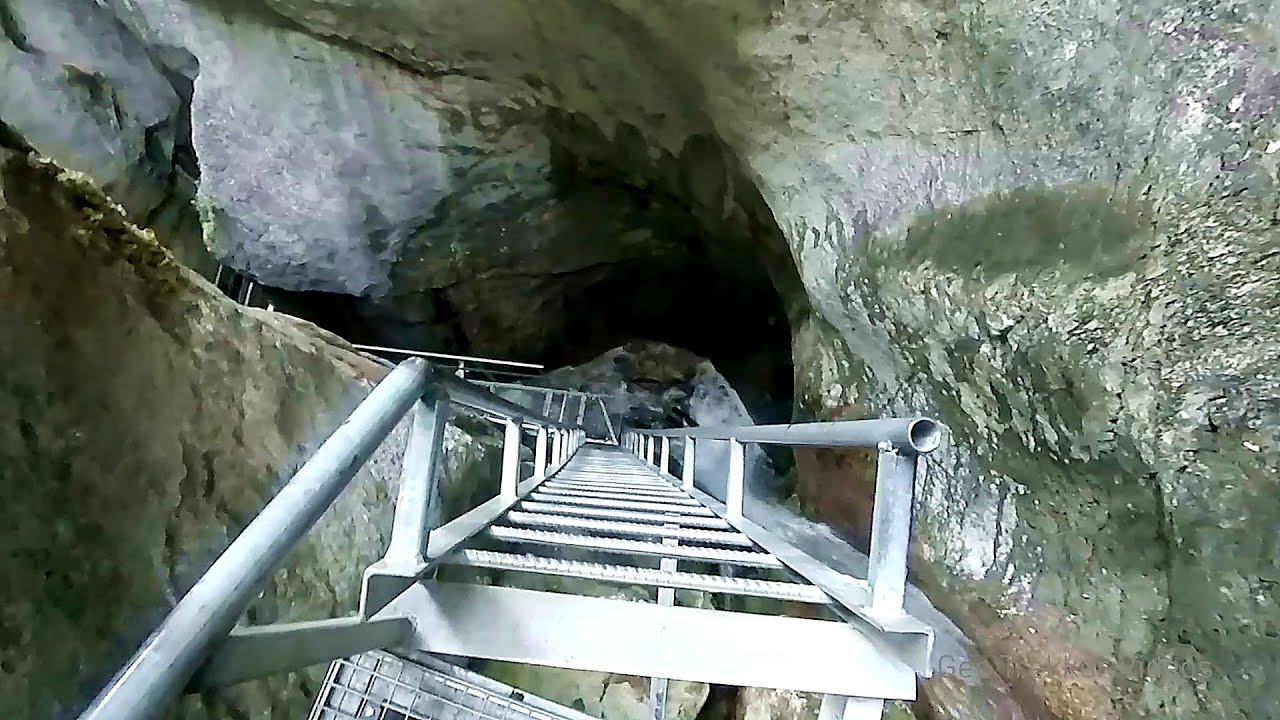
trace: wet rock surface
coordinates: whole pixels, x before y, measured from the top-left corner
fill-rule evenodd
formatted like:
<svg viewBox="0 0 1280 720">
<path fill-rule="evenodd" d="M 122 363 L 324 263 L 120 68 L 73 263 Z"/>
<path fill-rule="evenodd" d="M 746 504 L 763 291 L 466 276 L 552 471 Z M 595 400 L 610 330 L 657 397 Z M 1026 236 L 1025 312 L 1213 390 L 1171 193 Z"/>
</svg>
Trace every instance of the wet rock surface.
<svg viewBox="0 0 1280 720">
<path fill-rule="evenodd" d="M 0 153 L 0 294 L 6 301 L 0 324 L 0 486 L 3 490 L 0 618 L 0 716 L 23 719 L 72 716 L 87 703 L 219 552 L 364 395 L 384 370 L 317 328 L 285 317 L 236 307 L 166 253 L 149 232 L 140 230 L 84 178 L 6 149 Z M 349 613 L 359 598 L 360 567 L 380 556 L 388 537 L 406 428 L 402 423 L 271 581 L 246 618 L 249 623 L 314 619 Z M 305 714 L 324 672 L 321 668 L 183 700 L 172 715 L 186 718 Z M 496 460 L 494 438 L 466 425 L 448 430 L 447 497 L 461 496 Z"/>
</svg>

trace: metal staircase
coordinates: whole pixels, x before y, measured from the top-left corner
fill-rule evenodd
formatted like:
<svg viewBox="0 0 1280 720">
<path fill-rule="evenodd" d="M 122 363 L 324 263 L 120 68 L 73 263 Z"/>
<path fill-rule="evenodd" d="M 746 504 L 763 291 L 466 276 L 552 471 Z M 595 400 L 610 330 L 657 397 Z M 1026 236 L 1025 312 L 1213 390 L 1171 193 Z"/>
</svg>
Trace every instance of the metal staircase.
<svg viewBox="0 0 1280 720">
<path fill-rule="evenodd" d="M 589 400 L 583 395 L 576 422 L 564 422 L 569 395 L 532 388 L 544 401 L 520 405 L 412 359 L 394 370 L 231 545 L 82 717 L 95 719 L 154 717 L 176 694 L 334 661 L 312 718 L 582 717 L 581 713 L 514 691 L 443 660 L 476 658 L 649 677 L 652 717 L 662 719 L 668 679 L 823 693 L 821 720 L 880 718 L 885 700 L 915 699 L 916 676 L 929 674 L 932 630 L 903 611 L 912 488 L 923 457 L 939 445 L 940 426 L 925 418 L 741 427 L 617 431 L 606 415 L 607 434 L 591 440 L 581 426 Z M 255 627 L 233 627 L 255 592 L 401 418 L 413 412 L 389 549 L 384 558 L 365 570 L 360 613 L 354 617 Z M 865 579 L 840 574 L 744 517 L 743 504 L 748 443 L 868 447 L 879 452 L 869 577 Z M 453 521 L 439 525 L 436 474 L 450 405 L 502 424 L 505 442 L 499 495 Z M 693 468 L 701 442 L 728 448 L 723 501 L 698 489 Z M 630 599 L 600 593 L 600 585 L 630 590 Z M 521 449 L 531 450 L 532 468 L 523 476 Z M 633 601 L 636 587 L 649 589 L 649 603 Z M 677 477 L 672 474 L 672 447 L 681 451 Z"/>
</svg>

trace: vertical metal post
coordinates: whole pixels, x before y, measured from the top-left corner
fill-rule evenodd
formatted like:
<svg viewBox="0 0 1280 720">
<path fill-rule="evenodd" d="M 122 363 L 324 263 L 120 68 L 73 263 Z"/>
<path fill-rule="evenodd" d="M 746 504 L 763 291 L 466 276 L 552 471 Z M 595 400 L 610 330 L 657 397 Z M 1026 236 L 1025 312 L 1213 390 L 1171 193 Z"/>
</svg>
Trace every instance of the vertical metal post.
<svg viewBox="0 0 1280 720">
<path fill-rule="evenodd" d="M 542 413 L 544 417 L 549 417 L 551 413 L 554 393 L 550 390 L 545 393 L 543 409 Z"/>
<path fill-rule="evenodd" d="M 431 516 L 436 493 L 436 469 L 443 452 L 443 437 L 448 418 L 449 406 L 448 400 L 428 398 L 415 404 L 410 432 L 402 464 L 399 490 L 395 506 L 391 538 L 384 558 L 389 565 L 415 570 L 425 562 L 428 534 L 433 524 Z"/>
<path fill-rule="evenodd" d="M 667 473 L 669 470 L 670 456 L 670 438 L 665 436 L 661 438 L 660 457 L 659 467 L 662 473 Z"/>
<path fill-rule="evenodd" d="M 561 461 L 559 435 L 561 431 L 557 429 L 550 429 L 550 463 L 553 467 L 559 465 Z"/>
<path fill-rule="evenodd" d="M 685 437 L 683 441 L 682 487 L 686 490 L 694 488 L 694 477 L 695 455 L 696 440 L 691 437 Z"/>
<path fill-rule="evenodd" d="M 901 453 L 882 443 L 878 458 L 869 559 L 869 579 L 872 595 L 872 608 L 878 612 L 901 613 L 904 602 L 913 495 L 918 455 Z"/>
<path fill-rule="evenodd" d="M 561 396 L 562 398 L 558 417 L 558 421 L 562 423 L 565 421 L 565 416 L 568 397 L 568 392 L 562 392 Z"/>
<path fill-rule="evenodd" d="M 653 465 L 655 461 L 655 438 L 652 436 L 644 436 L 645 440 L 645 459 L 648 464 Z"/>
<path fill-rule="evenodd" d="M 651 720 L 664 720 L 669 683 L 669 678 L 651 677 L 650 682 L 649 708 Z M 673 607 L 675 603 L 675 589 L 668 587 L 659 587 L 657 594 L 658 605 L 664 607 Z M 660 561 L 660 570 L 667 573 L 677 572 L 678 568 L 678 560 L 670 557 L 663 557 Z M 669 546 L 676 546 L 680 543 L 675 539 L 668 538 L 663 540 L 663 544 Z M 678 528 L 679 524 L 666 524 L 667 528 Z"/>
<path fill-rule="evenodd" d="M 588 399 L 585 393 L 581 395 L 581 403 L 577 415 L 577 424 L 580 425 L 583 423 L 585 416 Z"/>
<path fill-rule="evenodd" d="M 818 720 L 881 720 L 883 714 L 884 704 L 883 699 L 855 697 L 847 697 L 827 694 L 823 696 L 818 715 Z"/>
<path fill-rule="evenodd" d="M 744 485 L 745 473 L 745 446 L 734 438 L 729 438 L 729 456 L 728 475 L 725 501 L 729 520 L 739 520 L 743 518 Z"/>
<path fill-rule="evenodd" d="M 510 498 L 515 497 L 517 485 L 519 480 L 519 465 L 521 445 L 521 421 L 518 417 L 506 420 L 504 442 L 500 493 L 501 497 Z"/>
<path fill-rule="evenodd" d="M 547 443 L 548 439 L 548 435 L 546 427 L 540 426 L 537 431 L 537 435 L 535 447 L 534 474 L 541 476 L 546 474 L 547 467 L 548 451 Z"/>
</svg>

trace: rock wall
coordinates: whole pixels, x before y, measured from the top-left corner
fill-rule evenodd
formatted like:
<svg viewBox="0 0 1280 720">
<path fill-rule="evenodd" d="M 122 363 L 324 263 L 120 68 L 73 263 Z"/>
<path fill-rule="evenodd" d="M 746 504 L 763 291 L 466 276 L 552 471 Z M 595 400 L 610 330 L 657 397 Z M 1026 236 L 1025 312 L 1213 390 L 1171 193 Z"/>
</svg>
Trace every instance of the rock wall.
<svg viewBox="0 0 1280 720">
<path fill-rule="evenodd" d="M 211 277 L 215 268 L 205 248 L 192 201 L 199 172 L 190 143 L 190 88 L 198 68 L 194 58 L 179 47 L 148 45 L 133 34 L 110 9 L 98 3 L 75 0 L 9 0 L 0 7 L 0 73 L 5 79 L 4 93 L 0 93 L 0 129 L 22 137 L 25 143 L 70 168 L 86 173 L 127 209 L 130 219 L 162 232 L 162 241 L 183 263 Z"/>
<path fill-rule="evenodd" d="M 1052 717 L 1264 718 L 1278 713 L 1274 542 L 1268 530 L 1277 515 L 1274 358 L 1277 304 L 1276 67 L 1265 37 L 1276 15 L 1222 7 L 1104 10 L 1064 4 L 1035 17 L 989 3 L 959 24 L 937 26 L 953 37 L 963 28 L 996 131 L 949 136 L 910 134 L 911 155 L 887 154 L 896 137 L 844 156 L 866 190 L 794 223 L 795 248 L 821 316 L 796 334 L 797 392 L 807 413 L 830 416 L 923 412 L 939 415 L 951 428 L 950 442 L 918 490 L 914 571 L 931 596 L 975 641 L 1029 713 Z M 843 466 L 856 484 L 844 498 L 810 498 L 809 508 L 855 535 L 866 531 L 868 462 L 819 453 L 808 466 L 815 474 Z M 1065 27 L 1090 28 L 1083 40 L 1059 39 Z"/>
<path fill-rule="evenodd" d="M 6 501 L 0 509 L 0 587 L 0 716 L 22 720 L 72 716 L 92 697 L 215 556 L 361 398 L 383 370 L 310 325 L 281 316 L 238 308 L 185 268 L 83 178 L 19 152 L 4 150 L 0 157 L 0 360 L 0 486 Z M 322 618 L 351 611 L 358 600 L 360 569 L 385 549 L 406 426 L 401 425 L 271 581 L 247 618 L 254 623 Z M 186 718 L 305 713 L 324 672 L 321 668 L 185 700 L 173 715 Z M 493 470 L 495 440 L 451 426 L 448 488 L 466 487 Z"/>
</svg>

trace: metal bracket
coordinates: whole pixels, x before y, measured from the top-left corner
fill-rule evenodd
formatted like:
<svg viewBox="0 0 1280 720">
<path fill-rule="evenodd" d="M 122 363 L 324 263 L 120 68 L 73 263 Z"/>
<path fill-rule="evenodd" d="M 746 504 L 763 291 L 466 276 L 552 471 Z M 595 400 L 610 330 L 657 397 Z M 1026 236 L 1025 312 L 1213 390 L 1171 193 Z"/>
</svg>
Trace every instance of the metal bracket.
<svg viewBox="0 0 1280 720">
<path fill-rule="evenodd" d="M 193 692 L 234 684 L 268 675 L 299 670 L 307 667 L 364 652 L 398 646 L 409 641 L 414 631 L 413 622 L 403 615 L 368 620 L 358 617 L 337 618 L 315 621 L 235 628 L 196 673 L 186 689 Z"/>
</svg>

